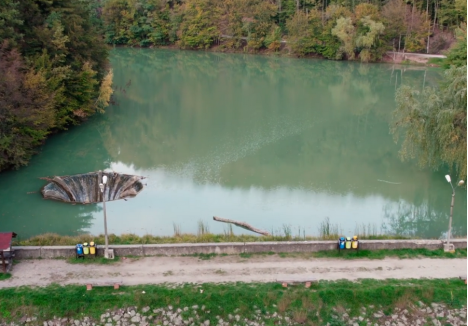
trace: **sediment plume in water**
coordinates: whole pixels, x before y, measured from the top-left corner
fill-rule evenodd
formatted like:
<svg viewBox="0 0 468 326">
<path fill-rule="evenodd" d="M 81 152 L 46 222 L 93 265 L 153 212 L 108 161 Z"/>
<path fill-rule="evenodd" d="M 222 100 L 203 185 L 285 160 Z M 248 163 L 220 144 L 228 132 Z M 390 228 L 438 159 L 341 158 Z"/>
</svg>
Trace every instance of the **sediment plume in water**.
<svg viewBox="0 0 468 326">
<path fill-rule="evenodd" d="M 145 177 L 117 173 L 113 172 L 105 172 L 100 171 L 67 176 L 56 176 L 52 178 L 41 178 L 49 182 L 40 190 L 45 199 L 50 199 L 73 203 L 80 203 L 84 204 L 102 202 L 104 195 L 105 201 L 110 201 L 122 199 L 130 197 L 135 197 L 143 188 L 141 181 Z M 104 194 L 101 191 L 99 185 L 102 181 L 103 176 L 107 176 L 107 184 L 105 185 Z"/>
</svg>

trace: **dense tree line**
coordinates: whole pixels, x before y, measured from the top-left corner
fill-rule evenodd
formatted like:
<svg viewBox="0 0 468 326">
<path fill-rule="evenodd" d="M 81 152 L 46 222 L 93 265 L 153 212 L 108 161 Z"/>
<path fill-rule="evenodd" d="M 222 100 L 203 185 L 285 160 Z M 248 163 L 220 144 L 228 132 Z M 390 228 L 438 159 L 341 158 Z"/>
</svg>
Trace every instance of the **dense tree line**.
<svg viewBox="0 0 468 326">
<path fill-rule="evenodd" d="M 332 59 L 358 59 L 362 61 L 374 61 L 379 59 L 386 50 L 396 50 L 414 52 L 420 51 L 436 53 L 449 47 L 453 40 L 453 29 L 466 20 L 466 2 L 455 0 L 373 0 L 369 1 L 355 0 L 327 1 L 303 0 L 105 0 L 102 9 L 106 42 L 110 43 L 145 47 L 146 46 L 175 44 L 182 48 L 203 49 L 219 45 L 223 49 L 240 49 L 244 51 L 256 51 L 261 49 L 280 50 L 283 39 L 287 41 L 286 49 L 297 55 L 319 55 Z"/>
<path fill-rule="evenodd" d="M 466 66 L 466 0 L 335 0 L 68 0 L 0 0 L 0 170 L 25 165 L 38 146 L 42 144 L 49 134 L 78 124 L 96 112 L 102 112 L 109 102 L 112 91 L 112 71 L 108 69 L 106 44 L 138 46 L 142 47 L 174 44 L 185 49 L 204 49 L 216 46 L 223 50 L 236 50 L 253 52 L 265 49 L 272 51 L 286 50 L 298 56 L 319 55 L 326 58 L 368 61 L 378 61 L 386 50 L 439 52 L 453 44 L 453 31 L 458 27 L 458 42 L 449 54 L 447 65 Z M 466 107 L 463 120 L 466 134 Z"/>
<path fill-rule="evenodd" d="M 0 0 L 0 170 L 19 167 L 26 164 L 36 149 L 50 133 L 68 128 L 79 123 L 97 111 L 102 111 L 108 105 L 112 91 L 112 72 L 107 70 L 107 49 L 102 37 L 101 20 L 97 18 L 94 2 L 89 0 Z"/>
</svg>

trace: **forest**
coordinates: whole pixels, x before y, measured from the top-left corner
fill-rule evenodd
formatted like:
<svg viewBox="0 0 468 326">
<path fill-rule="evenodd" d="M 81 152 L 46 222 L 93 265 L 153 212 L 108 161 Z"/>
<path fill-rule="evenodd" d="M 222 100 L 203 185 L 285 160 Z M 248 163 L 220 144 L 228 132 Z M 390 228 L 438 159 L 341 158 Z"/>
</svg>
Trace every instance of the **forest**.
<svg viewBox="0 0 468 326">
<path fill-rule="evenodd" d="M 103 38 L 100 23 L 93 6 L 96 3 L 85 0 L 63 0 L 59 1 L 45 0 L 0 0 L 0 170 L 18 168 L 27 164 L 31 157 L 50 134 L 80 123 L 96 112 L 102 112 L 109 102 L 112 91 L 112 72 L 107 65 L 108 50 Z"/>
<path fill-rule="evenodd" d="M 444 64 L 448 68 L 447 79 L 436 102 L 429 111 L 425 105 L 426 101 L 435 99 L 435 90 L 419 93 L 410 89 L 403 89 L 397 95 L 398 112 L 392 130 L 395 135 L 403 134 L 402 158 L 418 158 L 421 165 L 438 166 L 440 159 L 466 176 L 466 25 L 467 5 L 465 0 L 335 0 L 59 0 L 0 0 L 0 171 L 25 166 L 50 134 L 65 130 L 84 121 L 94 114 L 105 110 L 111 101 L 113 73 L 108 63 L 109 45 L 139 47 L 169 46 L 178 48 L 223 51 L 281 53 L 299 57 L 314 56 L 334 60 L 358 60 L 364 62 L 378 62 L 386 51 L 397 51 L 431 53 L 447 53 L 448 57 Z M 455 108 L 441 117 L 436 116 L 442 106 Z M 412 129 L 428 134 L 423 140 L 417 133 L 405 132 Z M 431 121 L 432 125 L 421 125 L 421 121 Z M 437 143 L 434 138 L 445 140 L 445 144 Z M 443 129 L 439 128 L 439 121 L 444 121 Z"/>
<path fill-rule="evenodd" d="M 386 1 L 376 0 L 340 0 L 336 1 L 318 0 L 118 0 L 106 0 L 102 6 L 102 16 L 106 42 L 110 44 L 146 47 L 151 46 L 173 45 L 185 49 L 202 49 L 215 48 L 220 51 L 242 51 L 247 52 L 268 51 L 273 52 L 283 50 L 290 54 L 301 56 L 313 55 L 336 60 L 378 61 L 387 50 L 413 52 L 438 53 L 449 48 L 454 41 L 454 31 L 466 22 L 466 0 L 424 0 L 418 1 L 390 0 Z"/>
</svg>

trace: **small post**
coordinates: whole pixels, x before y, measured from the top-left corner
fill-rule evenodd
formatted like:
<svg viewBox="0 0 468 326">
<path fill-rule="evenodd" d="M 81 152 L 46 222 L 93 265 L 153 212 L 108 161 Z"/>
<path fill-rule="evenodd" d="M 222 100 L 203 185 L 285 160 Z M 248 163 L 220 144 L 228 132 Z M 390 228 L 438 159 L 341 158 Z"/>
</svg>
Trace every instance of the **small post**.
<svg viewBox="0 0 468 326">
<path fill-rule="evenodd" d="M 455 198 L 455 192 L 453 191 L 451 203 L 450 214 L 449 222 L 448 233 L 448 238 L 447 243 L 450 244 L 451 236 L 452 223 L 453 211 L 454 204 Z"/>
<path fill-rule="evenodd" d="M 450 212 L 449 223 L 447 234 L 447 240 L 445 245 L 444 246 L 444 252 L 454 252 L 454 245 L 450 243 L 451 238 L 452 220 L 453 214 L 453 210 L 455 199 L 455 189 L 452 184 L 450 175 L 446 175 L 445 177 L 447 181 L 451 186 L 452 190 L 452 195 Z M 464 185 L 464 182 L 465 181 L 461 180 L 458 182 L 458 186 L 460 186 Z"/>
<path fill-rule="evenodd" d="M 109 250 L 108 245 L 107 221 L 106 213 L 105 196 L 105 189 L 107 181 L 107 177 L 105 174 L 102 178 L 102 183 L 98 184 L 101 191 L 102 197 L 103 207 L 104 219 L 105 239 L 105 248 L 104 257 L 107 259 L 114 259 L 114 255 L 113 250 Z"/>
</svg>

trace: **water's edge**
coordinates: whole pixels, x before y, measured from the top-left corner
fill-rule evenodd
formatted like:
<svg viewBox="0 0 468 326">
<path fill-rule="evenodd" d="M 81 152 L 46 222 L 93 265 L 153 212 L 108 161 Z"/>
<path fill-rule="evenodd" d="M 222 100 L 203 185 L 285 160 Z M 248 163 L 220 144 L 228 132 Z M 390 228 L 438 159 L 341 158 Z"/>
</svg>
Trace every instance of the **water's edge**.
<svg viewBox="0 0 468 326">
<path fill-rule="evenodd" d="M 271 252 L 275 253 L 308 252 L 314 252 L 328 250 L 337 250 L 337 241 L 294 241 L 292 242 L 272 242 L 254 243 L 250 242 L 240 243 L 207 243 L 159 244 L 137 245 L 109 245 L 109 248 L 114 250 L 115 256 L 172 256 L 202 254 L 231 254 Z M 360 249 L 366 250 L 399 249 L 423 249 L 435 250 L 443 248 L 444 241 L 438 240 L 361 240 L 359 244 Z M 19 246 L 14 248 L 16 259 L 62 258 L 75 257 L 75 246 Z M 467 239 L 457 239 L 452 241 L 455 249 L 467 249 Z M 97 256 L 103 256 L 104 252 L 104 247 L 100 245 L 97 249 Z"/>
</svg>

